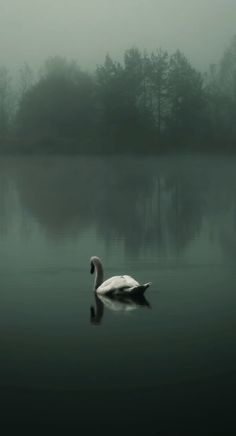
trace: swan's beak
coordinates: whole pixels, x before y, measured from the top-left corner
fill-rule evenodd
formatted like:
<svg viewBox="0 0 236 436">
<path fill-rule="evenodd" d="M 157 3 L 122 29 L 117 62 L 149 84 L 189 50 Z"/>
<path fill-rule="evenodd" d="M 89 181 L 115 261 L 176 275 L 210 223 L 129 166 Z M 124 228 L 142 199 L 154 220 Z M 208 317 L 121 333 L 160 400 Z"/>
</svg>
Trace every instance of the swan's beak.
<svg viewBox="0 0 236 436">
<path fill-rule="evenodd" d="M 93 274 L 94 272 L 94 265 L 95 264 L 91 263 L 90 273 Z"/>
</svg>

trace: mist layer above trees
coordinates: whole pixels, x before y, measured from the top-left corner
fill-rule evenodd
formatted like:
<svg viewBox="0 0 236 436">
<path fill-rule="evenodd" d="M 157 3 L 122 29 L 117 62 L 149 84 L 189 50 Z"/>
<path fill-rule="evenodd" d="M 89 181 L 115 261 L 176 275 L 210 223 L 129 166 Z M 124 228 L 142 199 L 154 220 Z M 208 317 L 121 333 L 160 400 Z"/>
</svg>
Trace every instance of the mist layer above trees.
<svg viewBox="0 0 236 436">
<path fill-rule="evenodd" d="M 26 64 L 19 72 L 17 91 L 14 92 L 9 71 L 4 67 L 0 67 L 0 142 L 2 152 L 9 152 L 52 153 L 109 152 L 113 153 L 126 152 L 216 151 L 236 151 L 236 37 L 234 37 L 218 65 L 213 65 L 205 75 L 194 68 L 184 54 L 178 51 L 171 55 L 161 49 L 149 54 L 140 52 L 136 47 L 125 51 L 123 62 L 119 64 L 108 55 L 103 64 L 98 66 L 93 74 L 82 71 L 76 63 L 60 57 L 51 58 L 46 61 L 36 81 L 30 67 Z"/>
</svg>

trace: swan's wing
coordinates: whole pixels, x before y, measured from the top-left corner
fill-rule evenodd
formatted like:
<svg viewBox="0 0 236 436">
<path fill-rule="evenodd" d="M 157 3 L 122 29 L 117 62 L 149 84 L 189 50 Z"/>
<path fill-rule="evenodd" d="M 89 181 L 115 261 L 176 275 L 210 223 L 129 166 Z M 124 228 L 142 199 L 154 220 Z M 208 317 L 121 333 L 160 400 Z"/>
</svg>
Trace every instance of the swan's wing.
<svg viewBox="0 0 236 436">
<path fill-rule="evenodd" d="M 127 287 L 129 287 L 138 286 L 139 284 L 139 282 L 138 282 L 130 276 L 129 275 L 126 275 L 122 276 L 124 279 L 127 285 Z"/>
<path fill-rule="evenodd" d="M 115 276 L 108 279 L 103 282 L 97 289 L 97 293 L 101 294 L 112 293 L 116 291 L 121 291 L 139 285 L 139 283 L 131 277 L 127 275 L 123 275 L 125 276 Z"/>
</svg>

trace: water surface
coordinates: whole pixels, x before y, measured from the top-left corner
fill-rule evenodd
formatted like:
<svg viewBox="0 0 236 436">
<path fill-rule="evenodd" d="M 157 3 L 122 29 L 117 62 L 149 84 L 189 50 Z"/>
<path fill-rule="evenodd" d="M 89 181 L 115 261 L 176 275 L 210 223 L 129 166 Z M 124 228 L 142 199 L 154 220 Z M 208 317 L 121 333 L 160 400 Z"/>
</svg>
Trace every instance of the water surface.
<svg viewBox="0 0 236 436">
<path fill-rule="evenodd" d="M 1 397 L 6 425 L 29 427 L 35 433 L 36 429 L 75 428 L 87 434 L 163 434 L 215 434 L 234 430 L 235 363 L 236 299 L 235 295 L 236 275 L 235 269 L 236 251 L 236 158 L 178 157 L 179 158 L 77 157 L 3 158 L 0 163 L 0 273 Z M 98 254 L 103 260 L 106 276 L 128 273 L 142 282 L 152 281 L 144 302 L 96 300 L 93 293 L 93 278 L 89 273 L 89 257 Z"/>
</svg>

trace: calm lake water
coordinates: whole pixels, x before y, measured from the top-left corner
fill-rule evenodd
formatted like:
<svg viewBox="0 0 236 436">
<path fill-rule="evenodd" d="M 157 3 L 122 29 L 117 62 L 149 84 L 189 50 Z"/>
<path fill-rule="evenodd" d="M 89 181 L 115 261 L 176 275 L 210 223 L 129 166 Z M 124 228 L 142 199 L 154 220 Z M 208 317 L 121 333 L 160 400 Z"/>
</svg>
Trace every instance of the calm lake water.
<svg viewBox="0 0 236 436">
<path fill-rule="evenodd" d="M 235 419 L 236 359 L 236 158 L 210 157 L 176 158 L 80 157 L 2 158 L 0 162 L 0 256 L 1 414 L 1 426 L 7 425 L 9 433 L 22 427 L 32 434 L 56 434 L 58 429 L 68 429 L 64 434 L 139 435 L 200 435 L 233 434 L 236 429 Z M 139 302 L 132 301 L 96 300 L 93 291 L 93 277 L 89 272 L 89 260 L 92 255 L 99 255 L 103 261 L 106 277 L 118 274 L 130 274 L 141 282 L 153 281 L 146 293 L 146 300 Z M 91 316 L 91 304 L 96 314 Z"/>
</svg>

